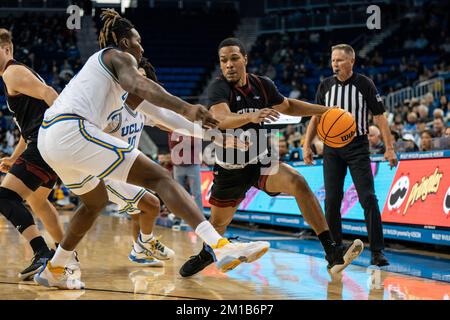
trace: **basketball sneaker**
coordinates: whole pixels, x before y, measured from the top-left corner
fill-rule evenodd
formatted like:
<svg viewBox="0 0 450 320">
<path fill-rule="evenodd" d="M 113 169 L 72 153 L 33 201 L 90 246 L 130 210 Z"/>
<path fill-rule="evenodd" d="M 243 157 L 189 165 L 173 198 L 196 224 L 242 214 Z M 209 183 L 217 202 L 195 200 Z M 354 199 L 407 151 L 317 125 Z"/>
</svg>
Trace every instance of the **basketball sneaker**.
<svg viewBox="0 0 450 320">
<path fill-rule="evenodd" d="M 80 290 L 85 288 L 85 284 L 78 277 L 81 273 L 74 264 L 69 267 L 69 265 L 62 267 L 53 267 L 50 262 L 51 261 L 46 261 L 44 266 L 39 273 L 35 274 L 34 281 L 38 284 L 47 287 L 56 287 L 60 289 Z"/>
<path fill-rule="evenodd" d="M 73 251 L 73 255 L 69 262 L 67 263 L 66 267 L 73 271 L 72 277 L 74 277 L 78 279 L 81 279 L 81 266 L 79 261 L 77 252 L 75 251 Z"/>
<path fill-rule="evenodd" d="M 52 258 L 55 252 L 53 249 L 48 250 L 50 249 L 45 248 L 45 249 L 38 251 L 34 256 L 30 265 L 18 274 L 18 276 L 20 280 L 25 281 L 32 280 L 34 275 L 38 272 L 45 263 L 48 260 Z"/>
<path fill-rule="evenodd" d="M 167 260 L 171 259 L 175 255 L 174 251 L 166 246 L 161 242 L 159 241 L 160 237 L 154 237 L 148 241 L 144 242 L 141 237 L 141 234 L 138 235 L 137 243 L 143 250 L 148 251 L 148 255 L 154 257 L 159 260 Z"/>
<path fill-rule="evenodd" d="M 164 266 L 164 262 L 159 260 L 152 256 L 149 252 L 149 250 L 143 249 L 143 251 L 142 252 L 138 252 L 134 249 L 134 245 L 131 252 L 128 257 L 131 262 L 137 263 L 141 265 L 153 267 L 162 267 Z"/>
<path fill-rule="evenodd" d="M 269 242 L 261 241 L 252 242 L 244 243 L 230 243 L 227 238 L 223 238 L 218 241 L 217 245 L 213 246 L 212 247 L 217 267 L 223 272 L 227 272 L 234 269 L 240 264 L 244 262 L 250 263 L 258 259 L 265 254 L 268 250 L 270 246 Z"/>
<path fill-rule="evenodd" d="M 199 254 L 190 257 L 190 259 L 184 263 L 182 267 L 180 268 L 179 272 L 182 277 L 188 277 L 193 275 L 199 272 L 214 262 L 214 258 L 212 252 L 211 254 L 212 249 L 208 247 L 209 251 L 207 250 L 207 246 L 208 245 L 204 244 L 202 249 Z"/>
<path fill-rule="evenodd" d="M 325 259 L 329 262 L 328 267 L 328 271 L 332 274 L 340 273 L 355 259 L 361 254 L 364 249 L 364 245 L 362 241 L 357 238 L 347 249 L 344 254 L 341 246 L 336 247 L 332 255 L 327 255 Z"/>
</svg>

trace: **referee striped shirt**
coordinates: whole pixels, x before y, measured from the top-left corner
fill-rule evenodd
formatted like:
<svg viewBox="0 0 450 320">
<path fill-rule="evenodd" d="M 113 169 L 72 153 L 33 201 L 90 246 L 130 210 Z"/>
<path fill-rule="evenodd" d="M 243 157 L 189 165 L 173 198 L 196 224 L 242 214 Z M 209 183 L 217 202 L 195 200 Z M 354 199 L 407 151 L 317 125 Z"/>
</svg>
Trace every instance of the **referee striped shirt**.
<svg viewBox="0 0 450 320">
<path fill-rule="evenodd" d="M 351 113 L 355 119 L 357 127 L 356 136 L 366 135 L 368 132 L 368 114 L 369 110 L 373 115 L 379 115 L 385 113 L 385 108 L 374 84 L 371 79 L 363 75 L 354 72 L 350 78 L 343 82 L 339 81 L 336 76 L 332 76 L 325 79 L 320 83 L 316 95 L 316 103 L 330 107 L 337 106 Z"/>
</svg>

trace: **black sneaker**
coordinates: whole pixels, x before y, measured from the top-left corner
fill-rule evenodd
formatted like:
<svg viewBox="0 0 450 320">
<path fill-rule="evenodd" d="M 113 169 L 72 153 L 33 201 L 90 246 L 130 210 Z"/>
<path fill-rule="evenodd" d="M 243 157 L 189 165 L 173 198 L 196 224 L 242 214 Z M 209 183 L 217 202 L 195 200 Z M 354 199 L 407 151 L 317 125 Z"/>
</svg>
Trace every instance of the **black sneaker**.
<svg viewBox="0 0 450 320">
<path fill-rule="evenodd" d="M 46 261 L 52 258 L 55 252 L 53 249 L 48 250 L 47 248 L 36 253 L 32 260 L 31 264 L 25 269 L 18 274 L 18 277 L 23 281 L 32 280 L 34 275 L 35 274 L 39 272 L 41 267 L 45 264 Z"/>
<path fill-rule="evenodd" d="M 180 268 L 179 272 L 182 277 L 188 277 L 193 275 L 199 272 L 205 268 L 209 265 L 214 262 L 214 259 L 212 255 L 205 248 L 205 244 L 199 254 L 190 257 L 190 259 L 184 263 L 182 267 Z"/>
<path fill-rule="evenodd" d="M 364 249 L 364 245 L 361 240 L 357 239 L 345 250 L 345 254 L 342 247 L 335 247 L 334 252 L 330 255 L 326 255 L 326 259 L 328 262 L 328 270 L 331 274 L 335 274 L 341 272 L 355 259 L 361 254 Z"/>
<path fill-rule="evenodd" d="M 333 268 L 336 265 L 340 265 L 344 264 L 343 253 L 344 250 L 343 247 L 339 246 L 333 246 L 333 251 L 325 257 L 328 262 L 328 266 L 327 267 L 329 270 Z"/>
<path fill-rule="evenodd" d="M 374 251 L 372 252 L 371 263 L 373 265 L 375 265 L 380 267 L 389 265 L 389 263 L 387 259 L 384 255 L 382 251 Z"/>
</svg>

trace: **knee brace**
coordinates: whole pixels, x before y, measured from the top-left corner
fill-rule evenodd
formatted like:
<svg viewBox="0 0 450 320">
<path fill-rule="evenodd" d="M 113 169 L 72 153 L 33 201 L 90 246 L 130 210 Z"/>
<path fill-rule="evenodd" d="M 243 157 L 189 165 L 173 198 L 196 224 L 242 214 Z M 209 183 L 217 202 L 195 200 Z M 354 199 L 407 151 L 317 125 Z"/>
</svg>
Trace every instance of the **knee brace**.
<svg viewBox="0 0 450 320">
<path fill-rule="evenodd" d="M 22 197 L 12 190 L 0 187 L 0 212 L 4 215 L 6 219 L 10 221 L 19 232 L 21 233 L 25 230 L 30 226 L 35 224 L 33 217 L 29 211 L 24 206 Z"/>
</svg>

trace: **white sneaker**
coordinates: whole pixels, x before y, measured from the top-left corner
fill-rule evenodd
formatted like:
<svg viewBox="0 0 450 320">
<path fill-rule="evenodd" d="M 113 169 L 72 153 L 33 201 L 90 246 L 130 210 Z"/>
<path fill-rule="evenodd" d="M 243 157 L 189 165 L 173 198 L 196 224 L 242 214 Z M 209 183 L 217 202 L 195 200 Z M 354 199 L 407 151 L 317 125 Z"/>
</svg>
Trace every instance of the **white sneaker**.
<svg viewBox="0 0 450 320">
<path fill-rule="evenodd" d="M 70 267 L 69 266 L 63 267 L 53 267 L 49 260 L 42 270 L 34 276 L 34 280 L 36 283 L 46 287 L 56 287 L 60 289 L 68 289 L 75 290 L 84 289 L 85 285 L 80 279 L 77 275 L 82 273 L 77 269 L 75 265 Z"/>
<path fill-rule="evenodd" d="M 137 252 L 133 247 L 131 252 L 129 256 L 129 260 L 138 264 L 153 267 L 162 267 L 164 266 L 164 262 L 157 259 L 145 249 L 144 248 L 142 252 Z"/>
<path fill-rule="evenodd" d="M 175 253 L 174 251 L 166 246 L 161 242 L 159 241 L 159 237 L 154 237 L 148 241 L 146 242 L 142 241 L 140 233 L 137 240 L 137 244 L 144 250 L 146 250 L 150 252 L 148 254 L 154 257 L 159 260 L 169 260 L 174 257 Z"/>
<path fill-rule="evenodd" d="M 212 247 L 215 255 L 217 267 L 223 272 L 227 272 L 235 268 L 240 264 L 244 262 L 250 263 L 257 260 L 267 252 L 270 246 L 269 242 L 261 241 L 245 243 L 230 243 L 227 239 L 223 238 L 219 240 L 217 245 Z"/>
<path fill-rule="evenodd" d="M 65 267 L 69 268 L 73 272 L 72 277 L 79 279 L 81 279 L 81 266 L 79 261 L 77 252 L 75 250 L 72 257 Z"/>
</svg>

